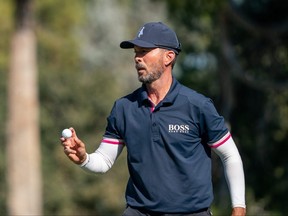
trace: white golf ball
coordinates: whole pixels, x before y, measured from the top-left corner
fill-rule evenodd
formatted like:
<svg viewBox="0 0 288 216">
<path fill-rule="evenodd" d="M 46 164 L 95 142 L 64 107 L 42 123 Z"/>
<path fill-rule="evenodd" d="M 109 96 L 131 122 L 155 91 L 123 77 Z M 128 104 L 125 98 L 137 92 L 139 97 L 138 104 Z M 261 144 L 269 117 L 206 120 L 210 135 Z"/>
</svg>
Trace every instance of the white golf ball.
<svg viewBox="0 0 288 216">
<path fill-rule="evenodd" d="M 73 137 L 72 136 L 72 131 L 69 129 L 64 129 L 62 132 L 62 137 L 67 138 Z"/>
</svg>

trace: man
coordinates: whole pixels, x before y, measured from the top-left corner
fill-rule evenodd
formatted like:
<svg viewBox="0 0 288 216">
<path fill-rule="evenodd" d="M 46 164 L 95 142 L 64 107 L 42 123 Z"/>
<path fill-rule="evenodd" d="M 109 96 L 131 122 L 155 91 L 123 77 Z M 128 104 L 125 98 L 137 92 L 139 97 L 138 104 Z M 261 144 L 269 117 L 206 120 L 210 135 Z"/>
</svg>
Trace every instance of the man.
<svg viewBox="0 0 288 216">
<path fill-rule="evenodd" d="M 88 154 L 85 149 L 85 144 L 78 138 L 74 129 L 72 127 L 72 138 L 61 138 L 65 153 L 74 163 L 79 164 L 82 168 L 91 172 L 106 172 L 112 166 L 124 147 L 127 146 L 127 158 L 130 177 L 127 185 L 126 194 L 127 207 L 123 216 L 152 215 L 210 215 L 210 208 L 213 198 L 211 175 L 211 149 L 219 155 L 223 162 L 225 174 L 229 188 L 232 202 L 232 215 L 245 215 L 245 187 L 242 161 L 231 135 L 225 124 L 223 117 L 219 115 L 210 99 L 182 85 L 173 77 L 172 72 L 177 56 L 181 50 L 179 42 L 175 32 L 161 22 L 147 23 L 139 30 L 135 39 L 121 42 L 120 47 L 125 49 L 132 48 L 135 52 L 134 59 L 139 81 L 142 82 L 142 86 L 132 93 L 116 101 L 109 116 L 105 134 L 99 147 L 94 153 Z"/>
</svg>

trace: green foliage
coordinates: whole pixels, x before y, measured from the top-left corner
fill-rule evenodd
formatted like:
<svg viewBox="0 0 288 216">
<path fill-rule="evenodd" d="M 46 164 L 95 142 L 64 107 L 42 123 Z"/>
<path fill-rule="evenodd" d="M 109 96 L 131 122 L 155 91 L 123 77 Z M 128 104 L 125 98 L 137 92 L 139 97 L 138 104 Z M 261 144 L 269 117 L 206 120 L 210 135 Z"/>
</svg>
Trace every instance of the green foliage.
<svg viewBox="0 0 288 216">
<path fill-rule="evenodd" d="M 0 1 L 0 23 L 1 21 L 0 30 L 1 39 L 0 42 L 0 102 L 0 126 L 1 130 L 0 131 L 0 145 L 1 149 L 0 154 L 0 215 L 6 215 L 6 207 L 5 202 L 6 194 L 5 179 L 6 175 L 4 174 L 6 169 L 5 144 L 6 125 L 5 124 L 7 117 L 6 112 L 7 114 L 7 107 L 5 101 L 7 100 L 6 91 L 7 93 L 6 86 L 6 82 L 8 73 L 9 57 L 9 48 L 10 41 L 9 37 L 11 36 L 13 19 L 12 18 L 12 6 L 11 1 Z"/>
<path fill-rule="evenodd" d="M 105 128 L 106 118 L 116 97 L 120 94 L 111 73 L 106 71 L 95 68 L 86 69 L 79 55 L 79 45 L 81 41 L 77 38 L 76 29 L 84 20 L 85 5 L 79 1 L 72 1 L 52 1 L 38 2 L 37 9 L 37 27 L 38 45 L 39 81 L 41 108 L 41 134 L 43 158 L 44 192 L 44 213 L 58 215 L 87 214 L 97 214 L 105 211 L 114 213 L 124 206 L 123 191 L 117 193 L 117 188 L 109 186 L 111 192 L 107 193 L 101 186 L 105 189 L 107 182 L 100 175 L 93 176 L 83 172 L 80 168 L 69 162 L 64 154 L 59 140 L 62 129 L 72 126 L 76 129 L 78 135 L 87 145 L 87 149 L 90 153 L 95 150 L 100 142 Z M 117 176 L 113 177 L 111 184 L 120 185 L 125 188 L 123 184 L 118 182 L 128 173 L 124 171 Z M 105 202 L 105 195 L 110 197 L 113 189 L 115 189 L 113 193 L 116 197 L 108 198 Z M 118 167 L 123 163 L 120 158 Z M 110 207 L 109 202 L 115 203 Z"/>
<path fill-rule="evenodd" d="M 41 127 L 41 137 L 44 211 L 45 215 L 99 214 L 121 212 L 125 204 L 123 199 L 127 173 L 127 169 L 119 168 L 125 165 L 125 153 L 119 158 L 119 162 L 113 169 L 119 169 L 122 173 L 116 172 L 106 175 L 113 180 L 107 181 L 100 175 L 93 176 L 83 172 L 80 168 L 69 162 L 63 151 L 59 140 L 62 129 L 72 126 L 77 130 L 78 135 L 87 145 L 87 149 L 91 152 L 96 149 L 103 135 L 106 123 L 106 117 L 109 113 L 114 100 L 123 93 L 116 84 L 112 74 L 104 69 L 91 68 L 87 70 L 79 54 L 79 46 L 81 42 L 76 33 L 78 28 L 85 19 L 85 1 L 66 0 L 62 1 L 49 0 L 45 1 L 35 1 L 35 12 L 38 58 L 39 84 L 39 96 L 41 107 L 40 121 Z M 8 55 L 10 37 L 13 27 L 13 4 L 1 1 L 0 8 L 4 11 L 0 15 L 0 19 L 3 23 L 0 28 L 1 35 L 5 35 L 0 42 L 0 71 L 0 93 L 1 101 L 7 101 L 6 94 L 6 77 L 8 70 Z M 0 202 L 1 215 L 6 215 L 5 197 L 5 162 L 4 151 L 1 151 L 0 156 L 1 187 Z M 6 108 L 6 103 L 1 103 L 0 109 L 0 120 L 1 128 L 5 128 Z M 4 141 L 5 129 L 0 134 L 2 149 L 4 148 L 5 140 Z"/>
</svg>

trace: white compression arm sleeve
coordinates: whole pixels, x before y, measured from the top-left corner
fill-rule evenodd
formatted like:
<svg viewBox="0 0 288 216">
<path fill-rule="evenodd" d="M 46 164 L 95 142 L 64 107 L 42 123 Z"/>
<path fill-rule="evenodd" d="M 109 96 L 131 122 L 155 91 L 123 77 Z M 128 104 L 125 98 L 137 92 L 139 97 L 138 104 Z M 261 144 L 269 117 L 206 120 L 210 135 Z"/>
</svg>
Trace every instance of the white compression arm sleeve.
<svg viewBox="0 0 288 216">
<path fill-rule="evenodd" d="M 245 208 L 246 207 L 245 202 L 245 181 L 242 161 L 240 155 L 236 146 L 231 136 L 225 143 L 221 145 L 216 148 L 212 148 L 214 151 L 221 159 L 224 167 L 224 171 L 229 190 L 232 203 L 232 207 L 241 207 Z"/>
<path fill-rule="evenodd" d="M 85 170 L 89 172 L 98 173 L 104 173 L 108 171 L 111 168 L 115 161 L 121 153 L 124 147 L 124 144 L 112 144 L 106 143 L 102 141 L 100 145 L 96 151 L 94 153 L 88 154 L 86 159 L 81 165 L 81 167 Z"/>
</svg>

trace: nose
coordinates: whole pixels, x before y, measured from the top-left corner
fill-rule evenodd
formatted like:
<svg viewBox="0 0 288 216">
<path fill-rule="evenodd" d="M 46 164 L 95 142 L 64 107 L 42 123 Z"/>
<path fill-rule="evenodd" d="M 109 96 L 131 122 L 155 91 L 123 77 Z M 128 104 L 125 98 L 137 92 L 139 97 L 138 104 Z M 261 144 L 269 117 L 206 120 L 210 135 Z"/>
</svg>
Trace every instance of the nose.
<svg viewBox="0 0 288 216">
<path fill-rule="evenodd" d="M 135 54 L 134 59 L 135 63 L 137 63 L 141 62 L 141 58 L 142 59 L 139 55 L 140 54 Z"/>
</svg>

